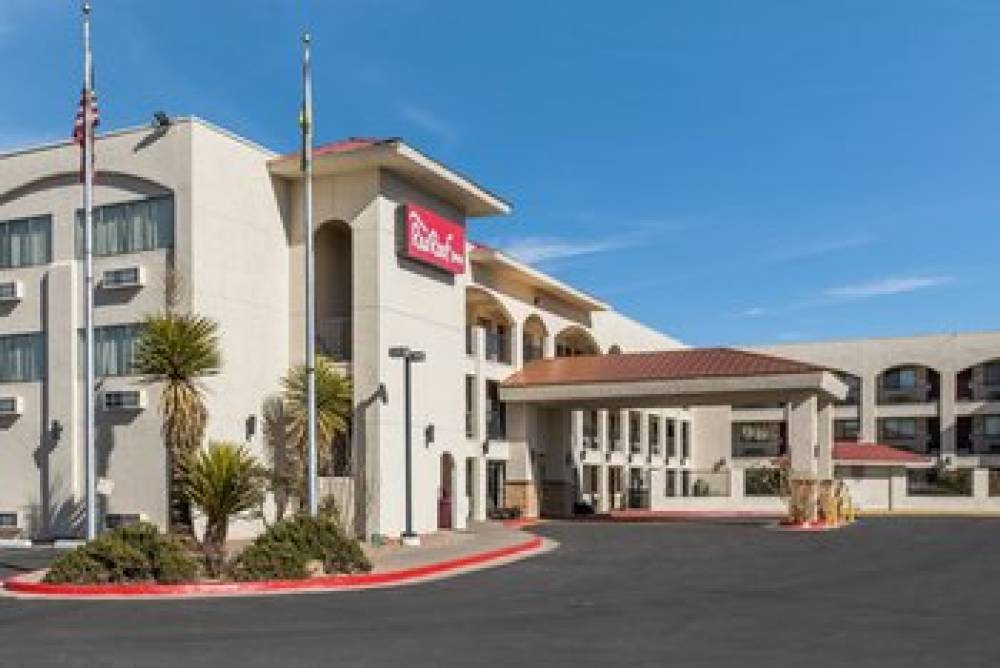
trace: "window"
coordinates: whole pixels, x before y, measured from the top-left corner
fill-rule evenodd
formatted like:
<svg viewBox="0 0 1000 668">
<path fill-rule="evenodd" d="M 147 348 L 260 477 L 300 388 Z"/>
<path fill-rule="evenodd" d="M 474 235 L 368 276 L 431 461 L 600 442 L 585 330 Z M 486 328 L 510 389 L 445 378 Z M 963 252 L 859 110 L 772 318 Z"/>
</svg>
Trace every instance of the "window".
<svg viewBox="0 0 1000 668">
<path fill-rule="evenodd" d="M 139 514 L 131 513 L 109 513 L 105 519 L 105 525 L 108 530 L 113 530 L 125 526 L 137 524 L 141 521 L 141 517 Z"/>
<path fill-rule="evenodd" d="M 660 418 L 656 416 L 649 416 L 649 441 L 651 452 L 655 454 L 660 454 Z"/>
<path fill-rule="evenodd" d="M 780 423 L 755 422 L 734 423 L 734 429 L 736 433 L 736 441 L 746 443 L 772 443 L 780 440 Z"/>
<path fill-rule="evenodd" d="M 16 528 L 18 525 L 18 516 L 16 512 L 0 512 L 0 528 Z"/>
<path fill-rule="evenodd" d="M 670 497 L 676 496 L 676 491 L 677 471 L 669 469 L 665 470 L 665 496 Z"/>
<path fill-rule="evenodd" d="M 690 456 L 690 440 L 689 436 L 690 432 L 690 424 L 687 421 L 681 422 L 681 457 L 687 460 Z"/>
<path fill-rule="evenodd" d="M 107 256 L 174 247 L 174 204 L 172 195 L 133 202 L 101 206 L 94 209 L 93 226 L 93 253 L 98 256 Z M 83 255 L 83 211 L 77 211 L 76 244 L 78 257 Z"/>
<path fill-rule="evenodd" d="M 46 346 L 44 334 L 40 332 L 35 333 L 0 336 L 0 382 L 33 382 L 43 380 L 46 376 Z"/>
<path fill-rule="evenodd" d="M 671 419 L 666 419 L 665 422 L 666 448 L 666 457 L 674 457 L 676 453 L 675 440 L 675 420 Z"/>
<path fill-rule="evenodd" d="M 504 440 L 506 437 L 506 427 L 505 404 L 499 400 L 498 394 L 499 384 L 494 381 L 487 381 L 486 391 L 487 395 L 487 435 L 490 440 Z"/>
<path fill-rule="evenodd" d="M 98 377 L 135 375 L 135 356 L 137 340 L 141 330 L 141 326 L 137 324 L 128 324 L 98 327 L 94 329 L 95 372 Z M 81 376 L 85 371 L 84 330 L 79 333 Z"/>
<path fill-rule="evenodd" d="M 620 436 L 621 432 L 620 427 L 620 416 L 617 411 L 609 411 L 607 421 L 609 446 L 612 451 L 619 449 L 621 445 L 620 440 Z"/>
<path fill-rule="evenodd" d="M 983 435 L 990 438 L 1000 438 L 1000 415 L 988 415 L 983 418 Z"/>
<path fill-rule="evenodd" d="M 634 454 L 638 454 L 641 449 L 640 439 L 641 419 L 641 415 L 638 413 L 629 413 L 629 433 L 630 453 Z"/>
<path fill-rule="evenodd" d="M 885 418 L 882 422 L 882 429 L 883 437 L 887 439 L 895 439 L 904 440 L 916 438 L 917 432 L 917 424 L 915 418 Z"/>
<path fill-rule="evenodd" d="M 1000 386 L 1000 362 L 991 362 L 984 365 L 983 373 L 984 377 L 983 384 L 992 387 Z"/>
<path fill-rule="evenodd" d="M 851 374 L 840 372 L 836 372 L 837 377 L 848 386 L 848 392 L 846 396 L 843 400 L 837 400 L 837 405 L 855 405 L 859 404 L 861 379 Z"/>
<path fill-rule="evenodd" d="M 904 367 L 887 371 L 884 375 L 883 382 L 884 388 L 888 390 L 904 390 L 915 389 L 917 386 L 917 376 L 916 369 L 909 367 Z"/>
<path fill-rule="evenodd" d="M 51 216 L 44 215 L 28 218 L 0 221 L 0 269 L 6 269 L 50 263 L 51 259 Z"/>
<path fill-rule="evenodd" d="M 857 441 L 859 437 L 860 427 L 859 419 L 838 419 L 834 421 L 834 438 L 838 441 Z"/>
<path fill-rule="evenodd" d="M 476 376 L 466 375 L 465 380 L 465 422 L 466 436 L 470 438 L 475 436 L 474 413 L 476 382 Z"/>
</svg>

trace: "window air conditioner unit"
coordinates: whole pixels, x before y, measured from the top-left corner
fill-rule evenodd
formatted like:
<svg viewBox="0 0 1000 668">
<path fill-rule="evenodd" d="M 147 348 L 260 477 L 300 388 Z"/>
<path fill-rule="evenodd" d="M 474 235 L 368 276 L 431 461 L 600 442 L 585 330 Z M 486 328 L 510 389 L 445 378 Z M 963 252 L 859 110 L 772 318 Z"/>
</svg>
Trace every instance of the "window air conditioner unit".
<svg viewBox="0 0 1000 668">
<path fill-rule="evenodd" d="M 102 396 L 102 406 L 106 412 L 128 412 L 141 411 L 145 409 L 147 401 L 146 392 L 142 390 L 122 390 L 120 391 L 105 391 Z"/>
<path fill-rule="evenodd" d="M 19 416 L 23 414 L 23 399 L 18 396 L 4 396 L 0 398 L 0 416 L 12 417 L 13 416 Z"/>
<path fill-rule="evenodd" d="M 10 281 L 0 283 L 0 303 L 7 303 L 18 302 L 22 300 L 24 296 L 24 284 L 20 281 Z"/>
<path fill-rule="evenodd" d="M 130 289 L 139 288 L 144 286 L 146 277 L 144 268 L 140 266 L 127 267 L 114 269 L 104 271 L 101 284 L 101 287 L 105 289 Z"/>
</svg>

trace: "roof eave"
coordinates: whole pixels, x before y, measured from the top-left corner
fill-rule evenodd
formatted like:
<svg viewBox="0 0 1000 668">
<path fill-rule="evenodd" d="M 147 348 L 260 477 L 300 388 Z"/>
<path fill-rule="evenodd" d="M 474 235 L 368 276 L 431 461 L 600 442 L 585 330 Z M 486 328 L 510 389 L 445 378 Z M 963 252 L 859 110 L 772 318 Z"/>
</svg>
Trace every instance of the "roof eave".
<svg viewBox="0 0 1000 668">
<path fill-rule="evenodd" d="M 480 217 L 510 214 L 512 206 L 503 199 L 469 179 L 399 140 L 390 140 L 347 151 L 315 155 L 313 162 L 313 172 L 315 176 L 333 175 L 373 169 L 386 169 L 400 174 L 413 180 L 433 194 L 461 209 L 467 217 Z M 303 178 L 298 153 L 271 160 L 268 166 L 273 174 L 290 179 Z"/>
<path fill-rule="evenodd" d="M 610 305 L 562 282 L 530 266 L 515 259 L 499 250 L 476 244 L 470 252 L 470 259 L 474 262 L 497 264 L 516 272 L 522 275 L 538 286 L 573 304 L 581 306 L 590 311 L 606 311 L 611 309 Z"/>
</svg>

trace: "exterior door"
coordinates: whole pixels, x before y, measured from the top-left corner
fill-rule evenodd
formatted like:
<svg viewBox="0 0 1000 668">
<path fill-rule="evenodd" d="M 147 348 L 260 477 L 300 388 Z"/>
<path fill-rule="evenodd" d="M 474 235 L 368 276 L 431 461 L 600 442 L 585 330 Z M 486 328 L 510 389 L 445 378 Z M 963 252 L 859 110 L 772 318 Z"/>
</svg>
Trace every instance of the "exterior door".
<svg viewBox="0 0 1000 668">
<path fill-rule="evenodd" d="M 506 466 L 504 461 L 489 461 L 487 464 L 487 515 L 489 516 L 497 510 L 505 506 L 504 491 L 505 481 L 506 475 L 505 470 Z"/>
</svg>

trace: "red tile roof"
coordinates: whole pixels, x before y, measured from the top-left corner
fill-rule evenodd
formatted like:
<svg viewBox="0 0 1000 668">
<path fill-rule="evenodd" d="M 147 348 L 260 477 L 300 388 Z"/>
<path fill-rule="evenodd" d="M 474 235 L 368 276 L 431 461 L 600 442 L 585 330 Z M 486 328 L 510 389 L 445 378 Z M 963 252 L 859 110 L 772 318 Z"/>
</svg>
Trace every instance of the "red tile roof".
<svg viewBox="0 0 1000 668">
<path fill-rule="evenodd" d="M 331 142 L 314 147 L 313 152 L 314 157 L 331 154 L 347 153 L 399 140 L 395 138 L 355 137 L 349 137 L 344 139 Z M 277 159 L 282 160 L 299 156 L 299 151 L 295 151 L 284 155 Z"/>
<path fill-rule="evenodd" d="M 738 377 L 816 373 L 824 370 L 813 365 L 769 355 L 724 348 L 707 348 L 554 358 L 533 361 L 504 381 L 503 385 L 510 387 L 586 383 L 678 380 L 711 377 Z"/>
<path fill-rule="evenodd" d="M 865 442 L 835 442 L 833 452 L 833 456 L 835 460 L 857 461 L 906 464 L 911 463 L 918 463 L 925 464 L 930 462 L 929 458 L 909 451 L 882 444 Z"/>
</svg>

